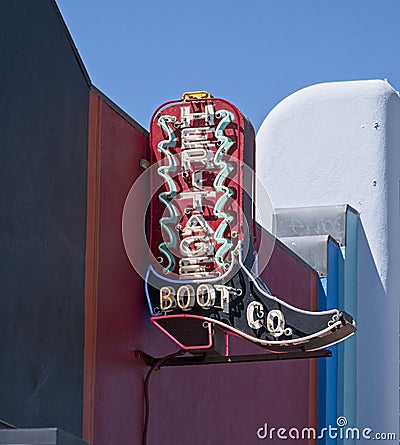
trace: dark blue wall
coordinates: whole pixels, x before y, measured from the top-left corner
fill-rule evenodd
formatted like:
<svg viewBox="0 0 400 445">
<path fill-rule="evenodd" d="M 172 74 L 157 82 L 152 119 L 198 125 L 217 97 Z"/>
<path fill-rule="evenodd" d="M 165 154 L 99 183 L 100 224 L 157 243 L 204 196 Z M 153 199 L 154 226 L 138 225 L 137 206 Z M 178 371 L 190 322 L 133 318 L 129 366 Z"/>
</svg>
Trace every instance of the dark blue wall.
<svg viewBox="0 0 400 445">
<path fill-rule="evenodd" d="M 0 312 L 0 418 L 21 427 L 57 426 L 77 435 L 81 433 L 82 415 L 84 291 L 86 216 L 87 142 L 89 83 L 88 78 L 75 52 L 53 0 L 1 0 L 0 5 L 0 48 L 1 60 L 0 83 L 0 277 L 1 289 Z"/>
</svg>

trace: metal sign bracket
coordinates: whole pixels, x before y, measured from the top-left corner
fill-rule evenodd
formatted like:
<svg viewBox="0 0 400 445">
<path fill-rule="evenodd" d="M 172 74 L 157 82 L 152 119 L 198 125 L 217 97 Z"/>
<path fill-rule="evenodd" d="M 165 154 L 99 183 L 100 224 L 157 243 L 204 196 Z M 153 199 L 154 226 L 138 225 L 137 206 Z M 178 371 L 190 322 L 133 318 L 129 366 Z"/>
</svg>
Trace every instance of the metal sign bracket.
<svg viewBox="0 0 400 445">
<path fill-rule="evenodd" d="M 185 355 L 186 351 L 182 349 L 179 351 L 178 356 L 171 357 L 171 358 L 163 362 L 162 358 L 156 358 L 140 350 L 135 350 L 135 356 L 143 361 L 146 365 L 153 367 L 157 362 L 161 362 L 158 368 L 162 367 L 181 366 L 196 366 L 201 365 L 224 364 L 259 362 L 272 361 L 295 360 L 300 359 L 323 358 L 327 358 L 332 356 L 332 352 L 329 350 L 321 350 L 308 352 L 302 351 L 297 352 L 281 353 L 283 354 L 275 353 L 259 354 L 241 355 L 223 356 L 216 353 L 209 352 L 192 355 Z"/>
</svg>

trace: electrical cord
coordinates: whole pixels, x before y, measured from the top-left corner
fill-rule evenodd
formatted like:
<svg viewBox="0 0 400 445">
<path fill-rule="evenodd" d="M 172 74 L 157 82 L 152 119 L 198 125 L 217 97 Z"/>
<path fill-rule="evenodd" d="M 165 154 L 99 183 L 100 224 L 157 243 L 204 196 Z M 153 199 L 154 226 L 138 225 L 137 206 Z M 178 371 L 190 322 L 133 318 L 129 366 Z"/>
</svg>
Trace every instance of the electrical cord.
<svg viewBox="0 0 400 445">
<path fill-rule="evenodd" d="M 179 355 L 183 355 L 185 352 L 185 350 L 181 349 L 177 351 L 159 359 L 152 365 L 149 371 L 148 371 L 144 380 L 144 397 L 145 409 L 144 418 L 143 435 L 143 439 L 142 441 L 143 445 L 147 445 L 147 440 L 149 420 L 150 409 L 149 400 L 149 384 L 150 378 L 154 371 L 159 369 L 159 367 L 171 359 Z"/>
</svg>

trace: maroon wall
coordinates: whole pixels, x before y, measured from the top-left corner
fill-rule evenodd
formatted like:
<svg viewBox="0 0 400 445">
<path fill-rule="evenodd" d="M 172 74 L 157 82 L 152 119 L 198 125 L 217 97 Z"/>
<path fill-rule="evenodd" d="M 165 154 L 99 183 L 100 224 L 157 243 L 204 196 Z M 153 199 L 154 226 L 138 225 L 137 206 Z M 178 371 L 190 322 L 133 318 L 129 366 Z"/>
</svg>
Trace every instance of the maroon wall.
<svg viewBox="0 0 400 445">
<path fill-rule="evenodd" d="M 86 272 L 84 412 L 83 426 L 84 438 L 94 445 L 141 444 L 143 417 L 143 379 L 148 368 L 135 358 L 133 351 L 138 348 L 154 356 L 160 356 L 177 350 L 177 346 L 148 322 L 149 315 L 144 305 L 143 282 L 130 265 L 123 246 L 121 231 L 121 221 L 124 202 L 132 184 L 141 172 L 139 159 L 147 156 L 147 135 L 96 92 L 91 92 L 90 103 L 89 134 L 88 207 Z M 150 382 L 150 417 L 148 444 L 253 444 L 260 443 L 255 431 L 266 422 L 271 426 L 284 427 L 316 425 L 316 373 L 314 361 L 278 362 L 172 368 L 164 368 L 154 373 Z M 317 276 L 278 242 L 263 276 L 273 293 L 303 308 L 316 308 Z M 264 351 L 236 338 L 232 338 L 233 353 Z M 145 199 L 146 190 L 137 199 Z"/>
<path fill-rule="evenodd" d="M 124 251 L 121 233 L 122 213 L 125 199 L 133 182 L 142 171 L 138 159 L 147 157 L 148 139 L 145 132 L 124 116 L 95 91 L 90 93 L 89 129 L 87 248 L 86 259 L 85 338 L 84 404 L 83 437 L 93 445 L 139 443 L 142 427 L 143 397 L 143 368 L 134 357 L 133 351 L 139 346 L 143 333 L 144 315 L 143 284 L 132 268 Z"/>
<path fill-rule="evenodd" d="M 163 368 L 153 375 L 150 386 L 150 412 L 149 445 L 189 444 L 197 445 L 212 444 L 259 444 L 260 440 L 256 436 L 257 429 L 266 422 L 271 426 L 287 428 L 313 426 L 317 429 L 317 370 L 316 359 L 308 360 L 244 364 L 203 366 L 180 368 Z M 271 259 L 261 276 L 274 294 L 301 308 L 317 310 L 318 275 L 290 252 L 283 244 L 276 241 Z M 155 355 L 165 354 L 178 348 L 171 343 L 166 347 L 167 343 L 158 332 L 152 332 L 149 328 L 146 332 L 145 351 Z M 252 345 L 236 337 L 231 337 L 231 350 L 234 354 L 241 353 L 263 353 L 262 349 Z M 300 444 L 316 444 L 313 440 L 295 440 Z M 273 239 L 268 237 L 270 244 Z"/>
<path fill-rule="evenodd" d="M 267 247 L 266 251 L 270 252 L 273 248 L 271 257 L 264 271 L 260 271 L 260 275 L 263 280 L 268 286 L 272 294 L 291 304 L 302 309 L 318 311 L 318 292 L 319 280 L 318 273 L 309 266 L 282 243 L 275 239 L 264 230 L 257 225 L 257 240 L 260 240 L 261 234 L 266 242 Z M 318 422 L 318 415 L 317 394 L 318 390 L 317 369 L 317 359 L 310 360 L 290 362 L 294 376 L 301 370 L 305 377 L 303 383 L 308 390 L 308 409 L 302 413 L 308 412 L 308 426 L 314 426 L 317 430 Z M 259 252 L 261 264 L 263 261 L 263 252 Z M 309 443 L 313 445 L 317 441 L 310 441 Z M 302 422 L 306 422 L 303 417 Z"/>
</svg>

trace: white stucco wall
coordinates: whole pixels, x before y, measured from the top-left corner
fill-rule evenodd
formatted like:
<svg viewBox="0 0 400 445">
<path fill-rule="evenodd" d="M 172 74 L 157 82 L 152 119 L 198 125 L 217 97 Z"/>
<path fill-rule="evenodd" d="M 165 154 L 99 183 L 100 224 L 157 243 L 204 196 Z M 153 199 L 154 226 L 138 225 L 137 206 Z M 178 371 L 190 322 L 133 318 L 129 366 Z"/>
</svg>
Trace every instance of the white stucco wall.
<svg viewBox="0 0 400 445">
<path fill-rule="evenodd" d="M 257 172 L 268 191 L 274 207 L 292 207 L 349 204 L 359 211 L 363 230 L 359 234 L 358 277 L 357 356 L 357 427 L 371 427 L 378 432 L 399 432 L 399 297 L 400 253 L 399 187 L 400 167 L 400 99 L 398 94 L 386 81 L 378 80 L 319 84 L 303 89 L 286 98 L 272 110 L 263 123 L 257 135 Z"/>
</svg>

